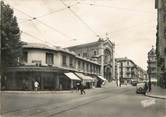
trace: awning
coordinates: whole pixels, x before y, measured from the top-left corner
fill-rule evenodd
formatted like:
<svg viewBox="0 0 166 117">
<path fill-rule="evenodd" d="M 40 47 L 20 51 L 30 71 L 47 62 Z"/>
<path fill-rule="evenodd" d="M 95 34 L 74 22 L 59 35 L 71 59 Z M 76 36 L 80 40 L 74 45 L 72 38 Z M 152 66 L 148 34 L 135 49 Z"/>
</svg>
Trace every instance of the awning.
<svg viewBox="0 0 166 117">
<path fill-rule="evenodd" d="M 66 76 L 72 80 L 79 80 L 81 79 L 74 74 L 75 73 L 70 72 L 68 73 L 64 73 Z"/>
<path fill-rule="evenodd" d="M 97 77 L 104 81 L 105 81 L 107 80 L 103 77 L 101 76 L 99 76 Z"/>
<path fill-rule="evenodd" d="M 89 76 L 84 75 L 81 73 L 75 73 L 77 76 L 83 80 L 83 82 L 94 82 L 94 79 Z"/>
<path fill-rule="evenodd" d="M 157 79 L 155 78 L 151 78 L 151 82 L 157 82 Z"/>
</svg>

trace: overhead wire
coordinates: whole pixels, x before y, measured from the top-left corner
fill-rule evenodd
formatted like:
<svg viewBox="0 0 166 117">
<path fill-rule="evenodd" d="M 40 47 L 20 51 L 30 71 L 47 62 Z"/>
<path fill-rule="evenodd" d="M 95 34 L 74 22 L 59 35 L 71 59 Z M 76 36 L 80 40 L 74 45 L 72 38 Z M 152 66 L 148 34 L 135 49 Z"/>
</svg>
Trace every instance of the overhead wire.
<svg viewBox="0 0 166 117">
<path fill-rule="evenodd" d="M 114 9 L 118 9 L 125 10 L 131 12 L 142 11 L 144 11 L 140 13 L 144 13 L 147 14 L 145 13 L 149 14 L 153 14 L 151 11 L 138 9 L 127 8 L 123 7 L 119 7 L 107 5 L 103 5 L 99 4 L 101 5 L 94 3 L 86 3 L 80 2 L 80 5 L 86 5 L 96 7 L 102 7 Z"/>
<path fill-rule="evenodd" d="M 22 30 L 21 29 L 21 33 L 23 33 L 28 36 L 34 38 L 32 39 L 36 39 L 45 43 L 45 41 L 29 33 Z"/>
<path fill-rule="evenodd" d="M 68 8 L 69 11 L 80 21 L 85 25 L 88 29 L 89 30 L 96 36 L 98 35 L 85 21 L 73 10 L 72 10 L 70 6 L 69 6 L 62 0 L 60 0 L 65 7 Z"/>
<path fill-rule="evenodd" d="M 49 28 L 53 30 L 57 33 L 58 33 L 62 36 L 68 39 L 74 39 L 72 38 L 66 34 L 62 32 L 59 30 L 58 30 L 54 27 L 40 20 L 35 17 L 33 17 L 30 15 L 26 13 L 21 10 L 18 9 L 14 7 L 12 8 L 14 9 L 25 15 L 30 18 L 28 21 L 36 21 Z"/>
<path fill-rule="evenodd" d="M 64 8 L 54 10 L 50 12 L 44 14 L 36 17 L 37 18 L 41 18 L 47 16 L 48 16 L 57 12 L 60 12 L 65 10 L 69 8 L 64 7 Z M 78 2 L 76 3 L 69 6 L 72 7 L 80 3 L 81 2 Z"/>
<path fill-rule="evenodd" d="M 20 12 L 29 17 L 30 17 L 29 21 L 34 21 L 34 20 L 38 22 L 51 29 L 62 35 L 67 38 L 70 38 L 68 35 L 58 30 L 52 26 L 47 24 L 44 22 L 38 19 L 39 18 L 40 18 L 40 16 L 36 17 L 32 17 L 32 16 L 18 9 L 14 8 L 16 10 Z M 71 6 L 70 6 L 63 2 L 65 1 L 61 0 L 60 0 L 63 4 L 65 7 L 64 9 L 66 9 L 70 10 L 71 13 L 85 25 L 86 25 L 87 28 L 96 35 L 98 34 L 83 20 L 80 16 L 76 14 L 74 10 L 71 9 Z M 89 4 L 87 4 L 92 6 L 96 5 L 94 2 L 93 4 L 91 3 Z M 110 8 L 112 6 L 104 6 L 102 7 L 106 7 Z M 122 8 L 120 9 L 125 9 L 130 10 L 127 8 Z M 78 4 L 83 4 L 79 2 L 76 4 L 80 3 Z M 112 31 L 115 32 L 120 32 L 118 31 Z M 41 17 L 44 17 L 44 15 L 42 16 Z M 51 12 L 50 13 L 54 13 L 52 12 Z M 48 14 L 49 16 L 49 12 Z M 45 16 L 46 15 L 47 15 L 46 13 Z"/>
</svg>

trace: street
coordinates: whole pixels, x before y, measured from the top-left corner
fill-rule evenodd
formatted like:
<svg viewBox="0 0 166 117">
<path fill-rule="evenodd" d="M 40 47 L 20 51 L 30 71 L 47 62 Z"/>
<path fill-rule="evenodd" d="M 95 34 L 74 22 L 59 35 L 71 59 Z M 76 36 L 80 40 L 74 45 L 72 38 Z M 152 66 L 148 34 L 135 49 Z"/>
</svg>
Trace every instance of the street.
<svg viewBox="0 0 166 117">
<path fill-rule="evenodd" d="M 131 86 L 126 86 L 118 87 L 108 86 L 103 88 L 98 88 L 87 90 L 85 95 L 80 95 L 80 92 L 73 91 L 73 92 L 64 93 L 60 94 L 54 93 L 39 94 L 39 93 L 34 94 L 22 93 L 2 93 L 2 117 L 58 117 L 166 117 L 166 100 L 162 99 L 149 98 L 143 95 L 139 95 L 135 93 L 135 87 Z"/>
</svg>

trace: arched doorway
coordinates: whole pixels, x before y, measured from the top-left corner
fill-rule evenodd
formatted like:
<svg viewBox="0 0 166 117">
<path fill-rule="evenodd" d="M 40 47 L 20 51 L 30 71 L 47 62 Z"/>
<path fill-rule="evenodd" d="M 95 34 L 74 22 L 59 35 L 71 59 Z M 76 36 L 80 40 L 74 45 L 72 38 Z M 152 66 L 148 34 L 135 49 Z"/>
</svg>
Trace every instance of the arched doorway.
<svg viewBox="0 0 166 117">
<path fill-rule="evenodd" d="M 111 81 L 112 77 L 112 69 L 113 65 L 112 67 L 113 63 L 112 53 L 111 50 L 108 48 L 107 47 L 104 51 L 104 77 L 109 81 Z"/>
<path fill-rule="evenodd" d="M 109 81 L 111 81 L 112 77 L 111 68 L 106 66 L 104 72 L 104 77 Z"/>
</svg>

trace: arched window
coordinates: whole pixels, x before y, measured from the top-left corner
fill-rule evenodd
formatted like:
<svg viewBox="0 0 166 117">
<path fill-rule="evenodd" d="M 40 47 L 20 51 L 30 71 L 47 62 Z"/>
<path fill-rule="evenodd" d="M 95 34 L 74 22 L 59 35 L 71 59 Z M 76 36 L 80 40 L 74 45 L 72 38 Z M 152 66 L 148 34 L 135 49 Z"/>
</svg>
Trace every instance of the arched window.
<svg viewBox="0 0 166 117">
<path fill-rule="evenodd" d="M 106 49 L 104 51 L 104 63 L 106 64 L 110 63 L 111 59 L 111 54 L 110 50 Z"/>
</svg>

